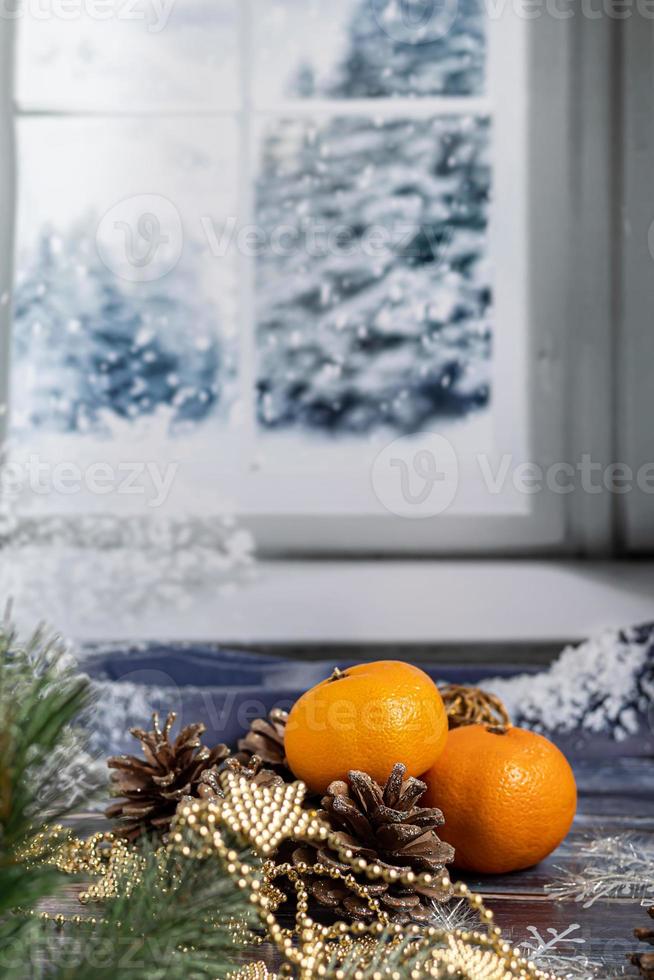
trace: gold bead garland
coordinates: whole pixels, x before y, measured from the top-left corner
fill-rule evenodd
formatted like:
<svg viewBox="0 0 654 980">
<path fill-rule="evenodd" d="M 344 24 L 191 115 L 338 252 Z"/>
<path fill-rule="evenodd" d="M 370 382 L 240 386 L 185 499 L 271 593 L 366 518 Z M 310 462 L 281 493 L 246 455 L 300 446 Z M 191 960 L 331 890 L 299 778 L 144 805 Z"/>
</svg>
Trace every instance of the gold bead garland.
<svg viewBox="0 0 654 980">
<path fill-rule="evenodd" d="M 238 971 L 228 974 L 226 980 L 277 980 L 277 975 L 269 972 L 264 962 L 249 963 L 238 970 Z"/>
<path fill-rule="evenodd" d="M 350 951 L 363 957 L 378 948 L 368 940 L 388 936 L 408 941 L 405 950 L 406 959 L 424 951 L 424 959 L 416 978 L 460 975 L 474 980 L 547 980 L 551 975 L 537 968 L 502 938 L 501 930 L 493 924 L 493 912 L 485 908 L 481 896 L 472 894 L 465 883 L 451 884 L 448 875 L 439 880 L 443 890 L 466 899 L 478 913 L 486 931 L 447 931 L 432 927 L 390 925 L 372 895 L 366 897 L 376 918 L 373 923 L 338 923 L 329 927 L 316 923 L 308 916 L 308 894 L 298 870 L 289 865 L 263 865 L 269 883 L 285 874 L 296 892 L 296 921 L 294 937 L 279 924 L 250 866 L 238 864 L 238 855 L 225 844 L 224 831 L 250 842 L 259 854 L 272 854 L 283 840 L 325 840 L 338 849 L 343 862 L 373 880 L 435 885 L 430 874 L 401 873 L 353 857 L 352 852 L 339 846 L 336 836 L 313 812 L 301 809 L 306 787 L 298 783 L 271 788 L 256 786 L 229 769 L 220 776 L 224 801 L 190 801 L 180 805 L 171 833 L 171 845 L 191 857 L 194 852 L 188 841 L 196 840 L 196 857 L 207 857 L 212 848 L 241 887 L 251 888 L 251 897 L 267 933 L 289 965 L 293 965 L 302 980 L 331 975 L 339 978 L 339 969 L 327 968 L 336 953 L 342 962 Z M 338 871 L 348 888 L 365 890 L 353 876 Z M 319 864 L 308 870 L 317 874 L 333 874 L 333 870 Z M 392 972 L 380 967 L 379 978 L 392 977 Z"/>
<path fill-rule="evenodd" d="M 394 980 L 399 964 L 412 962 L 411 979 L 457 977 L 463 980 L 554 980 L 551 974 L 541 971 L 504 940 L 483 900 L 462 883 L 452 883 L 446 874 L 436 881 L 431 874 L 405 873 L 354 857 L 352 851 L 343 847 L 329 827 L 313 811 L 302 808 L 306 790 L 302 783 L 260 787 L 233 770 L 227 769 L 219 776 L 223 798 L 185 800 L 179 805 L 166 846 L 160 849 L 162 863 L 173 853 L 192 859 L 218 859 L 237 887 L 248 892 L 267 937 L 276 947 L 284 964 L 277 975 L 270 973 L 263 961 L 239 967 L 228 980 L 276 980 L 294 976 L 301 980 L 331 977 L 341 980 L 347 975 L 356 979 L 374 962 L 374 980 Z M 450 931 L 432 926 L 391 924 L 373 894 L 350 872 L 321 864 L 297 866 L 273 860 L 280 845 L 286 841 L 325 841 L 338 852 L 342 863 L 371 881 L 440 887 L 444 895 L 465 899 L 480 918 L 480 929 Z M 119 887 L 129 890 L 141 875 L 143 858 L 135 848 L 110 834 L 95 834 L 86 841 L 65 838 L 55 853 L 46 858 L 64 872 L 90 874 L 94 881 L 80 897 L 83 902 L 100 901 L 116 895 Z M 309 916 L 309 895 L 301 877 L 307 874 L 336 878 L 368 905 L 373 921 L 321 925 Z M 295 903 L 295 928 L 283 928 L 274 913 L 286 896 L 277 884 L 282 877 L 292 887 Z M 36 860 L 47 852 L 48 842 L 65 833 L 59 828 L 33 841 L 29 856 Z M 244 863 L 231 841 L 248 845 L 263 862 Z M 384 961 L 393 952 L 393 965 Z M 352 973 L 351 962 L 359 964 Z"/>
</svg>

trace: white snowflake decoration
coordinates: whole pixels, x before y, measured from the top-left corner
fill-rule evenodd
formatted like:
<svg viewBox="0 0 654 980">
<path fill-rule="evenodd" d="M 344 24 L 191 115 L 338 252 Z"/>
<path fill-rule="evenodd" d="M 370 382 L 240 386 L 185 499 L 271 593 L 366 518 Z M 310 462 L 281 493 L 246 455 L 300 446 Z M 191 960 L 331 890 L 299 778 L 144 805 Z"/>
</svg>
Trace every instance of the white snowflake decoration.
<svg viewBox="0 0 654 980">
<path fill-rule="evenodd" d="M 654 842 L 651 838 L 633 833 L 599 837 L 585 845 L 580 851 L 580 859 L 587 861 L 580 873 L 561 869 L 560 877 L 546 886 L 546 890 L 557 898 L 574 900 L 587 909 L 599 900 L 614 898 L 628 898 L 646 905 L 654 905 Z"/>
<path fill-rule="evenodd" d="M 582 980 L 591 980 L 599 976 L 600 963 L 592 960 L 583 954 L 577 955 L 577 949 L 585 944 L 585 939 L 577 933 L 581 926 L 577 923 L 573 923 L 561 931 L 549 926 L 544 937 L 538 928 L 532 925 L 527 930 L 532 938 L 523 942 L 521 947 L 527 957 L 543 969 L 553 972 L 563 980 L 578 978 Z"/>
</svg>

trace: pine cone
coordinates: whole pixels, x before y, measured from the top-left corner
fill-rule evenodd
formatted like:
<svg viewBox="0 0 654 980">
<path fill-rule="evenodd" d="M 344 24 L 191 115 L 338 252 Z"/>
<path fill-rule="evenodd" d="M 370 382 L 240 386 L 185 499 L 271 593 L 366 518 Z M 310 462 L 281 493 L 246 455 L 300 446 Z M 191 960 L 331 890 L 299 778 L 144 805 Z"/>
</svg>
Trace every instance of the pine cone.
<svg viewBox="0 0 654 980">
<path fill-rule="evenodd" d="M 267 719 L 257 719 L 252 722 L 247 735 L 238 741 L 238 751 L 235 755 L 236 759 L 244 765 L 248 766 L 252 757 L 256 756 L 268 767 L 274 769 L 290 781 L 293 777 L 286 762 L 284 743 L 284 738 L 288 713 L 275 707 L 270 712 Z"/>
<path fill-rule="evenodd" d="M 444 823 L 442 812 L 435 808 L 421 808 L 416 805 L 428 787 L 416 778 L 403 779 L 407 768 L 398 762 L 383 789 L 366 772 L 350 771 L 347 783 L 338 781 L 331 784 L 322 802 L 323 810 L 318 813 L 332 828 L 341 847 L 351 849 L 355 857 L 379 864 L 382 868 L 429 873 L 437 877 L 443 876 L 444 865 L 454 860 L 454 848 L 438 839 L 435 829 Z M 428 919 L 431 902 L 448 898 L 441 886 L 408 886 L 358 877 L 394 921 L 402 922 Z M 310 892 L 318 903 L 352 919 L 370 918 L 372 914 L 366 903 L 338 880 L 307 875 L 305 881 Z M 315 846 L 305 844 L 294 849 L 291 860 L 296 865 L 321 863 L 351 873 L 351 869 L 340 861 L 338 853 L 322 841 Z"/>
<path fill-rule="evenodd" d="M 240 762 L 237 757 L 233 756 L 224 761 L 221 765 L 213 767 L 202 773 L 199 782 L 197 795 L 204 799 L 223 798 L 223 793 L 220 784 L 220 774 L 224 769 L 229 768 L 260 786 L 275 786 L 284 784 L 284 779 L 277 773 L 270 769 L 262 768 L 262 760 L 256 756 L 251 756 L 247 766 Z"/>
<path fill-rule="evenodd" d="M 637 966 L 642 976 L 649 980 L 653 980 L 654 976 L 654 953 L 646 952 L 632 954 L 628 959 L 633 965 Z M 635 928 L 634 934 L 641 942 L 645 942 L 654 947 L 654 930 L 643 928 Z M 651 918 L 654 918 L 654 905 L 648 911 Z"/>
<path fill-rule="evenodd" d="M 201 724 L 189 725 L 182 729 L 172 744 L 169 737 L 176 715 L 169 712 L 162 730 L 160 726 L 158 713 L 154 712 L 152 721 L 153 730 L 149 732 L 135 728 L 130 733 L 141 742 L 145 759 L 127 755 L 110 758 L 107 766 L 117 771 L 111 774 L 112 795 L 124 797 L 104 811 L 108 818 L 118 820 L 116 832 L 132 841 L 149 831 L 164 834 L 169 828 L 179 802 L 185 796 L 196 796 L 201 774 L 229 756 L 229 749 L 221 743 L 212 749 L 202 745 L 200 738 L 206 727 Z"/>
</svg>

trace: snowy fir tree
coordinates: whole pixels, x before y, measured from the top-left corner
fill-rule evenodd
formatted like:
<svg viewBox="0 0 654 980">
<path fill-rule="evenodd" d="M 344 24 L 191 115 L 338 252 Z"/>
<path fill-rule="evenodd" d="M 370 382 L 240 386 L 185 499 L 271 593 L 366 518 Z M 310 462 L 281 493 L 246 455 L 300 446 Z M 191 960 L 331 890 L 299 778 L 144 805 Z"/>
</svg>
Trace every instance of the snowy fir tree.
<svg viewBox="0 0 654 980">
<path fill-rule="evenodd" d="M 489 120 L 470 116 L 385 120 L 347 115 L 347 100 L 343 98 L 343 115 L 316 123 L 305 119 L 275 120 L 262 137 L 256 216 L 269 244 L 257 261 L 259 420 L 270 429 L 296 427 L 335 433 L 414 432 L 442 418 L 463 416 L 488 405 L 492 321 L 491 294 L 486 241 L 490 189 Z M 394 31 L 380 28 L 380 16 L 393 13 L 394 0 L 382 4 L 359 0 L 350 23 L 350 41 L 329 88 L 316 94 L 334 98 L 433 92 L 464 93 L 479 91 L 484 57 L 483 20 L 474 0 L 461 3 L 453 29 L 444 37 L 412 44 L 393 40 Z M 313 78 L 304 66 L 294 78 L 295 94 L 306 95 Z"/>
<path fill-rule="evenodd" d="M 45 228 L 36 247 L 21 270 L 16 287 L 13 356 L 13 427 L 45 428 L 63 431 L 86 431 L 98 428 L 113 415 L 134 419 L 168 405 L 175 424 L 203 419 L 219 401 L 229 367 L 217 340 L 212 311 L 195 298 L 198 287 L 179 273 L 154 283 L 132 284 L 120 280 L 103 265 L 82 228 L 73 228 L 66 239 Z"/>
<path fill-rule="evenodd" d="M 440 95 L 467 95 L 481 93 L 484 84 L 485 31 L 482 0 L 359 0 L 350 24 L 350 42 L 346 55 L 337 69 L 336 76 L 327 86 L 329 96 L 350 98 Z"/>
</svg>

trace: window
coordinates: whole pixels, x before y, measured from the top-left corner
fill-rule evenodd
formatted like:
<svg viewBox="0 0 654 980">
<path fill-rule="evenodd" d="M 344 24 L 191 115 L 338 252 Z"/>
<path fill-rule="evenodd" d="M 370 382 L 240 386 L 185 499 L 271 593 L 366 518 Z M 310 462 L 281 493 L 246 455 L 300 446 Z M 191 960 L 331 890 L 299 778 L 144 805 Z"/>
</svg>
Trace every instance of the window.
<svg viewBox="0 0 654 980">
<path fill-rule="evenodd" d="M 69 18 L 28 14 L 17 21 L 16 87 L 19 197 L 11 372 L 11 426 L 19 453 L 54 467 L 65 460 L 92 477 L 93 492 L 31 495 L 31 513 L 124 511 L 208 516 L 229 509 L 252 526 L 261 545 L 279 551 L 481 551 L 560 547 L 564 539 L 566 499 L 558 494 L 525 492 L 503 476 L 503 458 L 517 463 L 557 459 L 562 380 L 543 377 L 544 350 L 558 328 L 554 299 L 548 309 L 554 320 L 543 342 L 531 292 L 541 230 L 531 199 L 538 181 L 540 209 L 557 172 L 537 177 L 529 141 L 538 105 L 549 106 L 547 138 L 560 141 L 567 117 L 555 113 L 560 80 L 534 95 L 530 21 L 509 12 L 491 18 L 482 0 L 463 0 L 455 7 L 415 0 L 188 0 L 172 5 L 114 0 L 99 11 L 90 2 Z M 130 463 L 137 487 L 148 482 L 149 496 L 118 492 L 110 477 Z M 421 506 L 424 485 L 442 486 L 442 495 Z M 557 37 L 544 38 L 538 60 L 556 47 Z M 564 203 L 556 202 L 547 219 L 554 225 Z M 561 288 L 549 272 L 543 291 Z M 553 253 L 566 244 L 547 239 Z"/>
</svg>

